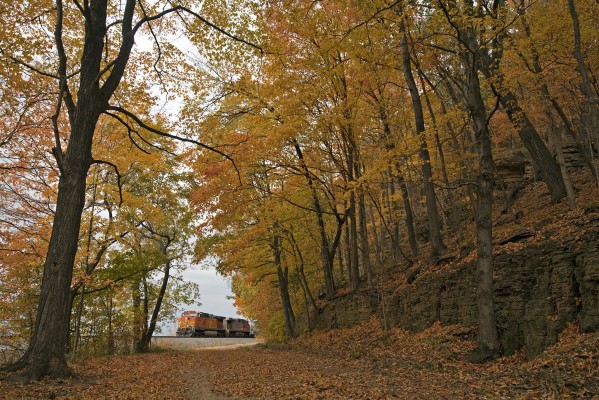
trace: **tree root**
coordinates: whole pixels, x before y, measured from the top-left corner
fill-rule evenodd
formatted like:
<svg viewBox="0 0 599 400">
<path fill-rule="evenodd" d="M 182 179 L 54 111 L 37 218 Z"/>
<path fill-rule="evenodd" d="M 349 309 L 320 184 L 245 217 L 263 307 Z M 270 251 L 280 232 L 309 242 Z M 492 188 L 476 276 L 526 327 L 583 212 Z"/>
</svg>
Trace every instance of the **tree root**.
<svg viewBox="0 0 599 400">
<path fill-rule="evenodd" d="M 71 378 L 76 376 L 72 370 L 66 363 L 59 359 L 54 357 L 46 357 L 34 359 L 25 355 L 20 359 L 12 363 L 6 365 L 0 368 L 0 372 L 7 373 L 6 380 L 22 383 L 33 381 L 37 381 L 44 377 L 59 379 Z"/>
<path fill-rule="evenodd" d="M 474 363 L 483 363 L 488 362 L 500 357 L 502 355 L 500 350 L 492 349 L 485 346 L 481 347 L 479 346 L 466 355 L 465 358 L 468 361 Z"/>
</svg>

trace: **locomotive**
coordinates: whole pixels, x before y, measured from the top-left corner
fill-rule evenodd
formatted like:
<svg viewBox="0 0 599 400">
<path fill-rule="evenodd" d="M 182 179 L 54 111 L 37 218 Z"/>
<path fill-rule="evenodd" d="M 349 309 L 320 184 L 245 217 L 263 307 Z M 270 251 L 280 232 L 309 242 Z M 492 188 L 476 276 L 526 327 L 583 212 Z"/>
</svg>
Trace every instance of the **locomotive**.
<svg viewBox="0 0 599 400">
<path fill-rule="evenodd" d="M 220 337 L 254 337 L 254 335 L 249 321 L 239 318 L 228 318 L 207 313 L 195 311 L 184 311 L 178 321 L 178 329 L 175 335 L 185 337 L 197 337 L 204 336 L 208 333 Z"/>
</svg>

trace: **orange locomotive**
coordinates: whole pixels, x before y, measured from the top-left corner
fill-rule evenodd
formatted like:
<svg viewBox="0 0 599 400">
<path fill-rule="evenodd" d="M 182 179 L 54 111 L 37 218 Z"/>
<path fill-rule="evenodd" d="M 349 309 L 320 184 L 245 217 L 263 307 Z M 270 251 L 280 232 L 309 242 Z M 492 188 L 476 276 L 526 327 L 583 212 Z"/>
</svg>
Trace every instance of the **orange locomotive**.
<svg viewBox="0 0 599 400">
<path fill-rule="evenodd" d="M 204 336 L 206 332 L 215 332 L 217 336 L 225 336 L 226 332 L 224 323 L 225 317 L 221 317 L 206 313 L 194 311 L 184 311 L 178 321 L 177 336 L 184 336 L 188 337 L 199 336 Z"/>
</svg>

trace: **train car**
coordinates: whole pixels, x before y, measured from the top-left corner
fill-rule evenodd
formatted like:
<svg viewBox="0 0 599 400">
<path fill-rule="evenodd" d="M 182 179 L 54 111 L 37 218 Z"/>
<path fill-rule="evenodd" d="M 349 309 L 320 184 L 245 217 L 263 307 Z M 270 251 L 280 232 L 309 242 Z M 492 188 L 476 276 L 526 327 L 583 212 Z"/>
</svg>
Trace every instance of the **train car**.
<svg viewBox="0 0 599 400">
<path fill-rule="evenodd" d="M 226 336 L 225 322 L 225 317 L 218 316 L 202 312 L 194 311 L 184 311 L 178 321 L 178 328 L 176 334 L 178 336 L 191 337 L 204 336 L 208 333 L 216 334 L 216 336 Z"/>
<path fill-rule="evenodd" d="M 248 320 L 237 318 L 226 318 L 224 321 L 224 325 L 227 337 L 254 337 L 253 331 L 250 324 Z"/>
</svg>

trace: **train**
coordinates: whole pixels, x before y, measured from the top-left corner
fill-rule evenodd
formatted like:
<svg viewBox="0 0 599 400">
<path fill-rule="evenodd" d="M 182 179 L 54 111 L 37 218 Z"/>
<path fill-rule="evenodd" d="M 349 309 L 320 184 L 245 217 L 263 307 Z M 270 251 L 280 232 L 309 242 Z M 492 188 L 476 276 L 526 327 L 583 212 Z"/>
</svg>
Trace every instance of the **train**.
<svg viewBox="0 0 599 400">
<path fill-rule="evenodd" d="M 198 311 L 184 311 L 178 319 L 178 325 L 176 335 L 182 337 L 199 337 L 206 336 L 207 334 L 219 337 L 255 337 L 253 328 L 249 321 L 241 318 L 229 318 L 215 315 Z"/>
</svg>

